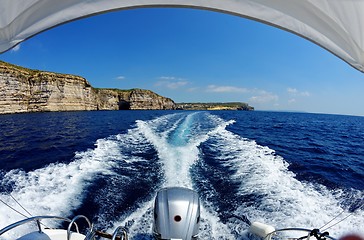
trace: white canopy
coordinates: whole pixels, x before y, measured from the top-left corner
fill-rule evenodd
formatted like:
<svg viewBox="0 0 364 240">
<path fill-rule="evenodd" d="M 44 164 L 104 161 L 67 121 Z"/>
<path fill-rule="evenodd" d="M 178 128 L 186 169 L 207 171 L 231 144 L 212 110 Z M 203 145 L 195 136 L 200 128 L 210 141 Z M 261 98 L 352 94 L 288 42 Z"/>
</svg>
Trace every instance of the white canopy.
<svg viewBox="0 0 364 240">
<path fill-rule="evenodd" d="M 188 7 L 206 9 L 228 13 L 256 20 L 287 30 L 310 40 L 331 52 L 362 72 L 364 72 L 364 0 L 0 0 L 0 53 L 13 47 L 28 38 L 38 33 L 63 23 L 84 17 L 104 12 L 120 9 L 155 6 L 164 7 Z"/>
</svg>

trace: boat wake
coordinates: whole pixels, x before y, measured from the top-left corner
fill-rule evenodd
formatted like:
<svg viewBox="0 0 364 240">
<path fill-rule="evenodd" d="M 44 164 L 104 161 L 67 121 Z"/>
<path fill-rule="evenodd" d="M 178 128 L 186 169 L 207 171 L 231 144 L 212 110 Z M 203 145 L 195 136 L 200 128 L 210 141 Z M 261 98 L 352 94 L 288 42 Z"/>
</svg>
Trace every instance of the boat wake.
<svg viewBox="0 0 364 240">
<path fill-rule="evenodd" d="M 186 112 L 166 115 L 147 121 L 138 120 L 126 133 L 120 134 L 97 140 L 93 149 L 75 153 L 73 160 L 69 163 L 55 163 L 27 173 L 19 169 L 2 174 L 0 199 L 16 209 L 20 208 L 12 198 L 16 199 L 33 215 L 52 215 L 71 216 L 77 214 L 88 215 L 96 224 L 97 228 L 112 229 L 119 225 L 126 226 L 133 239 L 151 239 L 153 200 L 157 190 L 163 187 L 177 186 L 195 189 L 200 194 L 202 206 L 201 212 L 200 239 L 241 239 L 249 221 L 260 221 L 277 227 L 292 227 L 319 228 L 339 214 L 342 218 L 351 214 L 349 218 L 329 229 L 331 235 L 340 236 L 348 232 L 357 232 L 363 234 L 364 224 L 364 212 L 361 207 L 354 212 L 352 206 L 363 199 L 363 191 L 342 189 L 328 190 L 325 186 L 296 180 L 294 173 L 288 170 L 288 163 L 270 148 L 258 145 L 255 141 L 244 138 L 228 130 L 229 125 L 234 124 L 233 120 L 228 121 L 206 112 Z M 7 206 L 0 204 L 0 228 L 23 218 L 20 214 L 9 210 Z M 5 235 L 10 239 L 15 235 Z"/>
</svg>

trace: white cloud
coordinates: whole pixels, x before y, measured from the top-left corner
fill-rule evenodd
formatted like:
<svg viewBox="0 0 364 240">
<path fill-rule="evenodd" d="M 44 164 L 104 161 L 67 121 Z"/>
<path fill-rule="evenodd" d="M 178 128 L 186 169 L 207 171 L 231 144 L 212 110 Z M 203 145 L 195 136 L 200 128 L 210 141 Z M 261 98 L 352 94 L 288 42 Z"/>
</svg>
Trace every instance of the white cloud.
<svg viewBox="0 0 364 240">
<path fill-rule="evenodd" d="M 254 95 L 249 99 L 250 102 L 260 104 L 268 103 L 277 104 L 277 103 L 279 99 L 278 95 L 268 92 L 264 90 L 256 89 L 251 89 L 239 87 L 229 86 L 225 86 L 209 85 L 206 90 L 207 92 L 224 93 L 246 93 Z"/>
<path fill-rule="evenodd" d="M 197 87 L 193 87 L 186 90 L 189 92 L 195 92 L 199 90 L 199 88 Z"/>
<path fill-rule="evenodd" d="M 292 99 L 294 98 L 290 99 L 289 98 L 288 103 L 295 103 L 296 101 L 296 99 Z"/>
<path fill-rule="evenodd" d="M 287 88 L 287 92 L 291 94 L 295 94 L 299 91 L 295 88 Z"/>
<path fill-rule="evenodd" d="M 224 93 L 245 93 L 249 92 L 249 90 L 245 88 L 236 87 L 232 86 L 225 86 L 209 85 L 207 88 L 207 92 Z"/>
<path fill-rule="evenodd" d="M 190 83 L 186 80 L 182 78 L 179 78 L 171 76 L 161 76 L 163 77 L 159 77 L 159 81 L 156 82 L 155 86 L 159 86 L 164 87 L 171 89 L 176 89 L 180 88 L 189 84 Z"/>
<path fill-rule="evenodd" d="M 175 82 L 170 82 L 166 84 L 166 87 L 172 89 L 176 89 L 184 86 L 188 84 L 188 82 L 186 81 L 179 81 Z"/>
<path fill-rule="evenodd" d="M 163 76 L 158 78 L 161 80 L 176 80 L 176 77 L 168 76 Z"/>
<path fill-rule="evenodd" d="M 119 76 L 114 79 L 120 80 L 124 80 L 125 78 L 125 76 Z"/>
<path fill-rule="evenodd" d="M 307 91 L 300 91 L 295 88 L 287 88 L 287 92 L 292 96 L 298 96 L 309 97 L 311 94 Z"/>
<path fill-rule="evenodd" d="M 303 96 L 308 97 L 312 95 L 307 91 L 303 91 L 305 92 L 301 92 L 300 95 Z"/>
<path fill-rule="evenodd" d="M 278 101 L 279 97 L 276 95 L 272 93 L 262 90 L 257 92 L 259 94 L 255 96 L 252 96 L 249 100 L 254 103 L 265 103 L 274 102 Z"/>
</svg>

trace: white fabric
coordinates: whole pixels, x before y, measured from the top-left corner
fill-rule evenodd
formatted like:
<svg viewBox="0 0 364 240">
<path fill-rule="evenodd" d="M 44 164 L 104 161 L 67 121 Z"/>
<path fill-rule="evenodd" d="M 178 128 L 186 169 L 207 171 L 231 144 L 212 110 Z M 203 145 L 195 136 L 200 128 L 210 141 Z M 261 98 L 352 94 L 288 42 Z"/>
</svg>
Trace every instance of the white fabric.
<svg viewBox="0 0 364 240">
<path fill-rule="evenodd" d="M 230 13 L 257 20 L 295 33 L 316 43 L 339 57 L 360 71 L 364 72 L 364 0 L 0 0 L 0 53 L 5 51 L 28 38 L 40 32 L 60 24 L 83 17 L 116 9 L 121 9 L 137 7 L 162 6 L 190 7 L 208 9 Z"/>
</svg>

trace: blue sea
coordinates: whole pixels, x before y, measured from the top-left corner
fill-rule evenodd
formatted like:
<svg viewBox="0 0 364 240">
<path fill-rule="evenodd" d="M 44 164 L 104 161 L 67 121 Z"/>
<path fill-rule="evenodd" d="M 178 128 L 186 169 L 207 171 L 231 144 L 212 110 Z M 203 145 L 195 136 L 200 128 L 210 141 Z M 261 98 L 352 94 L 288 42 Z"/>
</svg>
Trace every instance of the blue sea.
<svg viewBox="0 0 364 240">
<path fill-rule="evenodd" d="M 364 234 L 364 117 L 299 113 L 227 111 L 95 111 L 91 112 L 59 112 L 0 115 L 0 229 L 24 217 L 10 209 L 5 203 L 22 213 L 28 215 L 14 200 L 18 202 L 33 215 L 58 215 L 72 218 L 80 213 L 89 217 L 98 229 L 111 231 L 120 225 L 126 226 L 132 239 L 151 239 L 152 214 L 153 200 L 159 188 L 171 186 L 180 186 L 194 189 L 199 193 L 202 206 L 201 212 L 200 239 L 242 239 L 249 224 L 239 218 L 263 222 L 279 228 L 291 227 L 318 228 L 329 231 L 331 236 L 337 237 L 354 232 Z M 4 235 L 4 239 L 12 239 L 26 228 Z"/>
</svg>

